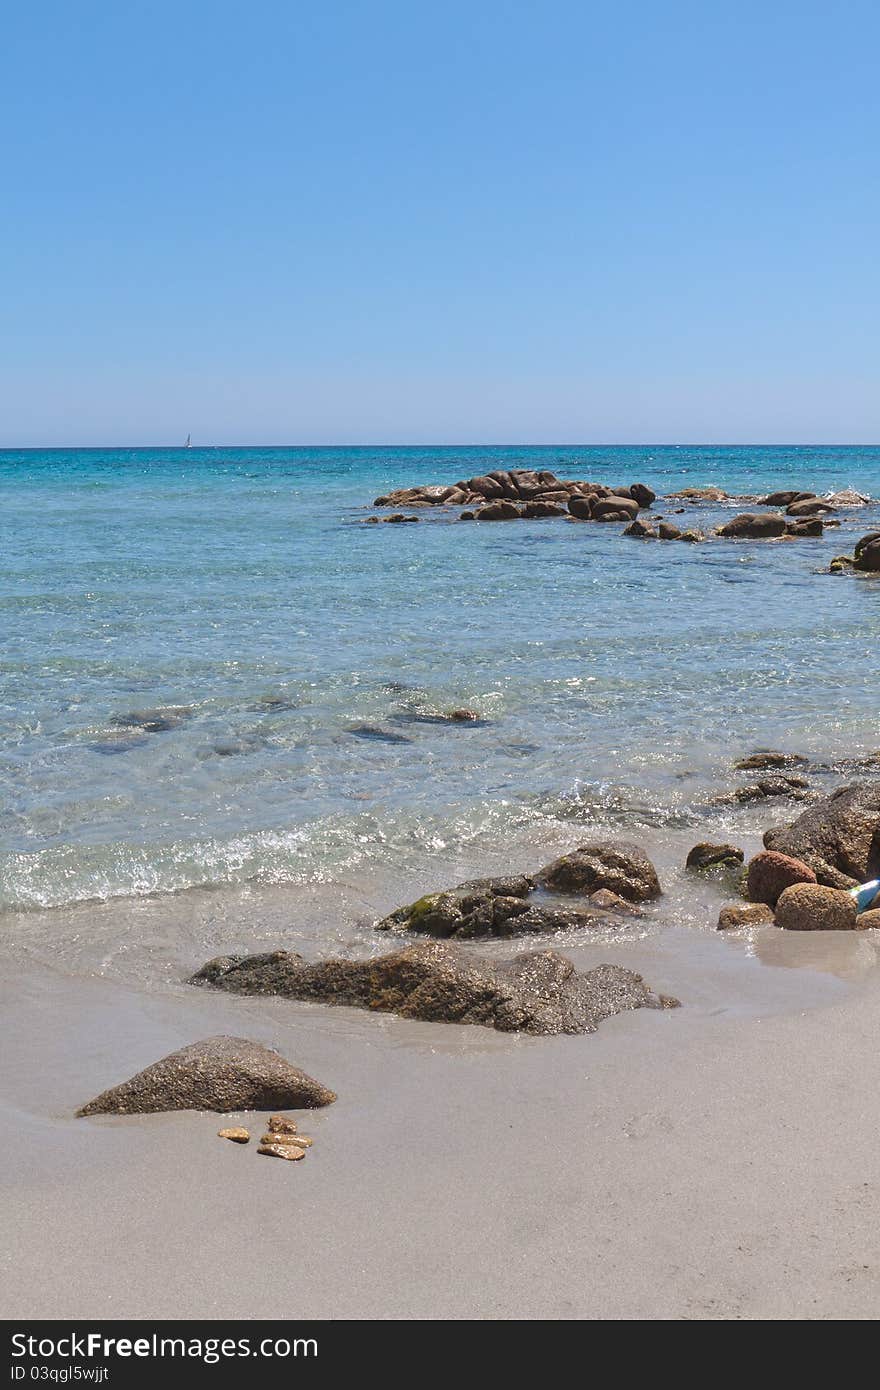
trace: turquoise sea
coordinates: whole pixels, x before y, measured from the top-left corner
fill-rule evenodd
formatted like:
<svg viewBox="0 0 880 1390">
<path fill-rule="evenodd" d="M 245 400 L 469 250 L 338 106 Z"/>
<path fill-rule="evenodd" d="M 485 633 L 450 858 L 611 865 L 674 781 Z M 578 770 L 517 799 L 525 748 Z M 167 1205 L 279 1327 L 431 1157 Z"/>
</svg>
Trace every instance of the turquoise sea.
<svg viewBox="0 0 880 1390">
<path fill-rule="evenodd" d="M 659 492 L 711 483 L 737 495 L 790 486 L 819 492 L 851 486 L 880 497 L 880 448 L 507 448 L 32 450 L 0 453 L 0 909 L 38 908 L 239 884 L 330 884 L 389 865 L 402 880 L 438 855 L 494 853 L 508 840 L 546 839 L 553 826 L 664 827 L 702 824 L 712 797 L 730 786 L 732 758 L 760 745 L 782 746 L 832 761 L 879 748 L 880 581 L 823 575 L 831 556 L 880 523 L 878 508 L 864 509 L 820 540 L 791 543 L 642 544 L 622 538 L 619 527 L 540 521 L 464 526 L 450 513 L 424 513 L 418 526 L 364 526 L 374 495 L 416 482 L 447 482 L 500 467 L 536 467 L 613 484 L 643 480 Z M 480 712 L 475 724 L 433 723 L 431 717 L 462 704 Z M 731 512 L 716 506 L 687 520 L 711 526 Z"/>
</svg>

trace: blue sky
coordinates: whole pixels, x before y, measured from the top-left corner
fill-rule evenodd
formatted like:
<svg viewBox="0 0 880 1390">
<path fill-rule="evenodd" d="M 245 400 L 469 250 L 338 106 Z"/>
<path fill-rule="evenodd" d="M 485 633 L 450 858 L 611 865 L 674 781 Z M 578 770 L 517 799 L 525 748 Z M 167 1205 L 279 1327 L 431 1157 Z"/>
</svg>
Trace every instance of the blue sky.
<svg viewBox="0 0 880 1390">
<path fill-rule="evenodd" d="M 76 443 L 197 443 L 468 442 L 877 442 L 880 438 L 880 8 L 874 3 L 533 3 L 260 3 L 0 0 L 3 203 L 0 219 L 0 446 Z"/>
</svg>

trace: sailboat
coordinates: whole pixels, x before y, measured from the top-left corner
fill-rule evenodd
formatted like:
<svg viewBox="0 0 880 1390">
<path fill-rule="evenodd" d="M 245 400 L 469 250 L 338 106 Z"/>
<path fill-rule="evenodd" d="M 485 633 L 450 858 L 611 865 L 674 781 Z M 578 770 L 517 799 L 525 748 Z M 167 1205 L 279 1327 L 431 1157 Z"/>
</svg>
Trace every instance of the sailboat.
<svg viewBox="0 0 880 1390">
<path fill-rule="evenodd" d="M 192 447 L 191 444 L 191 434 L 188 433 L 185 445 L 184 447 L 188 449 Z"/>
</svg>

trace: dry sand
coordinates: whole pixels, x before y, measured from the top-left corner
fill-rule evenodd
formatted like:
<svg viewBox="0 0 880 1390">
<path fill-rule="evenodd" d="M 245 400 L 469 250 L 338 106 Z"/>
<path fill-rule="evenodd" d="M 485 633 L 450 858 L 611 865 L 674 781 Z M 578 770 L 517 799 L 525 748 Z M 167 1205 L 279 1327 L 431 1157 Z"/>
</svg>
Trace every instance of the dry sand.
<svg viewBox="0 0 880 1390">
<path fill-rule="evenodd" d="M 801 940 L 767 929 L 746 952 L 742 941 L 684 932 L 601 952 L 643 971 L 652 985 L 680 995 L 683 1009 L 618 1016 L 589 1037 L 532 1039 L 273 1000 L 245 1000 L 183 988 L 150 990 L 15 959 L 2 966 L 2 1312 L 3 1317 L 581 1319 L 874 1318 L 880 1311 L 880 992 L 876 943 L 864 938 Z M 340 1093 L 337 1104 L 302 1118 L 316 1144 L 301 1164 L 283 1164 L 217 1138 L 218 1116 L 194 1114 L 76 1120 L 74 1106 L 175 1047 L 222 1030 L 267 1041 Z M 234 1117 L 259 1137 L 263 1117 Z M 588 951 L 572 953 L 580 965 L 595 963 Z"/>
</svg>

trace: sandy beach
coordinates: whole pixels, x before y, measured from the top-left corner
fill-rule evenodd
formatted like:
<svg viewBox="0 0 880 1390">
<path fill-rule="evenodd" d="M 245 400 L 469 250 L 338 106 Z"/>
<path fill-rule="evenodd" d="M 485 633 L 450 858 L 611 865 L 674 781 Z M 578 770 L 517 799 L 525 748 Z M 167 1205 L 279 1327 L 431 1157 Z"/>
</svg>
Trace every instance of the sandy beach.
<svg viewBox="0 0 880 1390">
<path fill-rule="evenodd" d="M 600 950 L 602 956 L 642 970 L 655 987 L 678 993 L 682 1009 L 619 1015 L 590 1037 L 527 1038 L 278 1000 L 238 999 L 196 990 L 146 989 L 14 959 L 3 967 L 2 1187 L 4 1317 L 230 1318 L 849 1319 L 876 1315 L 880 1261 L 880 1162 L 877 1150 L 880 1068 L 876 1039 L 880 986 L 876 944 L 854 934 L 811 939 L 770 929 L 751 943 L 707 934 L 696 952 L 689 930 Z M 76 1120 L 73 1105 L 183 1043 L 222 1031 L 265 1041 L 340 1093 L 336 1105 L 299 1117 L 316 1142 L 305 1163 L 281 1164 L 217 1139 L 218 1116 L 192 1113 Z M 584 949 L 568 953 L 581 965 L 596 957 Z M 242 1116 L 256 1135 L 260 1119 Z"/>
</svg>

